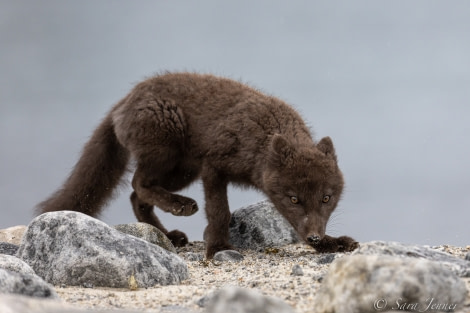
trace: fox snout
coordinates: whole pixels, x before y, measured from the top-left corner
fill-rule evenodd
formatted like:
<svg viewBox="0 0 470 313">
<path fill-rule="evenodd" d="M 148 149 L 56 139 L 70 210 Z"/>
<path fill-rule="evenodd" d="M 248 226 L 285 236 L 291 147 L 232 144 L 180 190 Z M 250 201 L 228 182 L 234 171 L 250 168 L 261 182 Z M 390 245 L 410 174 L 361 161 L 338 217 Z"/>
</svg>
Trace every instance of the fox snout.
<svg viewBox="0 0 470 313">
<path fill-rule="evenodd" d="M 321 242 L 321 241 L 325 235 L 326 225 L 329 217 L 325 217 L 318 214 L 314 214 L 311 212 L 308 216 L 304 217 L 301 221 L 301 223 L 297 223 L 296 227 L 295 227 L 299 234 L 302 239 L 308 244 L 314 246 Z"/>
</svg>

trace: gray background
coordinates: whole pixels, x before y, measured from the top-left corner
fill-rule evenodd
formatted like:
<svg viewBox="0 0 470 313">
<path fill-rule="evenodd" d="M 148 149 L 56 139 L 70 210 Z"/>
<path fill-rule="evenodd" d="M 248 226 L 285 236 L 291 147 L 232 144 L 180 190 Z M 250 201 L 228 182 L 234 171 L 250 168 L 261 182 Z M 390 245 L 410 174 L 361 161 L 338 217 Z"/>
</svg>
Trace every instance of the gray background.
<svg viewBox="0 0 470 313">
<path fill-rule="evenodd" d="M 303 115 L 318 137 L 328 135 L 333 138 L 347 184 L 343 199 L 329 226 L 330 235 L 348 234 L 360 240 L 393 240 L 411 243 L 470 245 L 470 173 L 469 154 L 470 116 L 470 1 L 260 1 L 32 1 L 0 1 L 0 228 L 29 223 L 33 207 L 60 186 L 77 160 L 84 143 L 110 107 L 128 92 L 136 82 L 163 70 L 211 73 L 241 80 L 294 105 Z M 192 240 L 201 239 L 205 221 L 202 210 L 192 217 L 174 217 L 164 213 L 159 213 L 168 228 L 179 228 L 186 231 Z M 127 186 L 101 217 L 110 224 L 134 222 L 127 196 L 131 192 Z M 229 196 L 232 210 L 265 198 L 255 191 L 231 189 Z M 203 208 L 201 183 L 197 183 L 181 193 L 194 197 Z"/>
</svg>

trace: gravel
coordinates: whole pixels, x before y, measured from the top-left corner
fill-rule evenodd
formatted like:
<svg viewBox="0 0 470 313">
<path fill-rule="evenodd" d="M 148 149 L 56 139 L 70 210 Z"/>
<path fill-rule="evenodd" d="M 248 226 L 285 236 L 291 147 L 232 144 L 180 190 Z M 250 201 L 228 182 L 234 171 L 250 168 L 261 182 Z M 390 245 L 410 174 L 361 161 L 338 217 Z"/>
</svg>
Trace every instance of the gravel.
<svg viewBox="0 0 470 313">
<path fill-rule="evenodd" d="M 313 249 L 303 244 L 292 244 L 284 247 L 262 251 L 243 250 L 244 259 L 239 262 L 226 262 L 201 260 L 200 256 L 204 254 L 204 242 L 191 242 L 188 246 L 177 249 L 179 254 L 188 264 L 190 278 L 178 285 L 143 288 L 132 291 L 128 289 L 98 288 L 56 287 L 56 291 L 65 302 L 84 308 L 97 308 L 101 309 L 122 308 L 137 310 L 144 312 L 159 312 L 163 309 L 174 306 L 179 306 L 187 308 L 195 312 L 204 312 L 205 303 L 211 293 L 225 286 L 237 286 L 245 288 L 255 289 L 263 294 L 279 298 L 294 308 L 295 312 L 313 312 L 315 305 L 314 298 L 320 286 L 323 277 L 327 272 L 332 260 L 341 255 L 324 255 L 316 253 Z M 444 245 L 431 248 L 455 255 L 463 259 L 470 250 L 470 245 L 464 248 Z M 470 309 L 470 298 L 467 298 L 465 309 Z M 468 290 L 470 290 L 470 278 L 465 278 Z"/>
</svg>

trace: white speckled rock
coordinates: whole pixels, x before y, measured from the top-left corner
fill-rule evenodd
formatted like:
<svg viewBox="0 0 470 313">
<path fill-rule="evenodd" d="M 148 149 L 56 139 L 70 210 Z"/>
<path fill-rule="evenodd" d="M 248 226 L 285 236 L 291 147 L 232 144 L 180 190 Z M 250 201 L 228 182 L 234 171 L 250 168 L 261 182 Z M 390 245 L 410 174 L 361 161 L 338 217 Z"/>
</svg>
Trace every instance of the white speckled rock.
<svg viewBox="0 0 470 313">
<path fill-rule="evenodd" d="M 34 274 L 26 273 L 21 273 L 0 268 L 0 294 L 16 294 L 28 296 L 33 297 L 54 298 L 58 298 L 58 296 L 54 290 L 53 286 L 50 285 L 38 276 Z"/>
<path fill-rule="evenodd" d="M 258 292 L 251 290 L 232 286 L 228 286 L 218 291 L 211 297 L 207 306 L 207 313 L 226 313 L 230 312 L 239 313 L 294 313 L 294 310 L 290 306 L 279 299 L 262 295 Z"/>
<path fill-rule="evenodd" d="M 272 203 L 268 201 L 263 201 L 252 205 L 235 210 L 232 214 L 229 231 L 230 237 L 230 243 L 236 247 L 244 249 L 263 249 L 267 247 L 278 247 L 293 243 L 296 243 L 300 241 L 294 229 L 276 209 Z"/>
<path fill-rule="evenodd" d="M 19 273 L 28 274 L 34 275 L 35 273 L 28 264 L 27 264 L 20 259 L 14 256 L 8 255 L 0 255 L 0 268 Z"/>
<path fill-rule="evenodd" d="M 407 257 L 397 257 L 381 255 L 356 255 L 352 256 L 345 256 L 333 262 L 328 273 L 325 277 L 317 294 L 315 312 L 324 313 L 351 313 L 358 312 L 362 313 L 392 310 L 403 311 L 406 306 L 413 311 L 425 311 L 429 304 L 446 304 L 454 306 L 458 309 L 463 303 L 466 298 L 467 292 L 464 282 L 448 269 L 435 262 L 426 260 Z"/>
<path fill-rule="evenodd" d="M 446 267 L 456 274 L 462 277 L 470 277 L 470 262 L 461 258 L 456 257 L 450 254 L 433 249 L 427 246 L 413 245 L 408 245 L 397 242 L 374 241 L 360 244 L 362 245 L 351 254 L 355 255 L 386 255 L 402 257 L 422 258 L 437 262 Z"/>
<path fill-rule="evenodd" d="M 37 275 L 55 285 L 65 284 L 71 286 L 87 285 L 109 287 L 128 287 L 129 276 L 133 275 L 139 287 L 150 287 L 156 285 L 176 284 L 189 277 L 187 266 L 182 259 L 175 254 L 141 239 L 124 234 L 98 220 L 77 212 L 60 211 L 43 214 L 34 219 L 28 227 L 19 250 L 17 256 L 30 265 Z"/>
</svg>

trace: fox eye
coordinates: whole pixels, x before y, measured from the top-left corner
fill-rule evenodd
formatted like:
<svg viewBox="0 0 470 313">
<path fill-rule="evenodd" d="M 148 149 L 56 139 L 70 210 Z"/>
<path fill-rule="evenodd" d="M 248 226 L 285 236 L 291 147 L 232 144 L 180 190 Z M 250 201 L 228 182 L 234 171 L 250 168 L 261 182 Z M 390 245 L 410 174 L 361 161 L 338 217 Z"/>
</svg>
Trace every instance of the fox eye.
<svg viewBox="0 0 470 313">
<path fill-rule="evenodd" d="M 296 204 L 300 203 L 299 202 L 299 200 L 296 196 L 292 196 L 290 197 L 291 203 Z"/>
<path fill-rule="evenodd" d="M 326 203 L 330 200 L 330 196 L 328 195 L 324 195 L 322 199 L 323 204 L 324 203 Z"/>
</svg>

